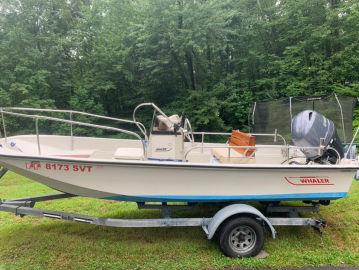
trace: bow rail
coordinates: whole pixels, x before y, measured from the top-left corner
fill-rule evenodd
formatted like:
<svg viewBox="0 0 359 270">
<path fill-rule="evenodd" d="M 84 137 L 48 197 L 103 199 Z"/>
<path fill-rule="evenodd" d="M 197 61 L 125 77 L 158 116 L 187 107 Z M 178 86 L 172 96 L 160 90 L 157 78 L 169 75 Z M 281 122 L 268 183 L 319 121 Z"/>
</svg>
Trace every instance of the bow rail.
<svg viewBox="0 0 359 270">
<path fill-rule="evenodd" d="M 0 108 L 0 111 L 2 119 L 3 130 L 4 134 L 5 142 L 7 142 L 7 135 L 4 115 L 10 115 L 33 119 L 35 120 L 35 128 L 37 141 L 38 151 L 39 155 L 41 155 L 41 150 L 40 137 L 38 125 L 38 120 L 46 120 L 70 124 L 71 128 L 71 148 L 73 151 L 73 138 L 72 125 L 75 125 L 89 127 L 105 130 L 115 131 L 133 136 L 137 138 L 141 142 L 143 150 L 144 157 L 145 159 L 147 154 L 146 151 L 146 142 L 142 138 L 142 137 L 135 132 L 129 131 L 129 130 L 112 127 L 107 126 L 88 123 L 77 121 L 69 120 L 53 117 L 34 114 L 28 114 L 13 112 L 8 109 L 10 108 Z M 72 111 L 57 110 L 47 109 L 38 109 L 24 108 L 12 107 L 10 110 L 21 110 L 23 109 L 29 111 L 67 112 L 74 112 L 85 115 L 94 116 L 102 119 L 102 116 L 84 113 L 80 112 Z M 109 117 L 103 116 L 104 119 L 112 119 Z M 135 123 L 129 120 L 125 120 L 129 123 Z M 112 118 L 118 120 L 124 120 L 123 119 Z"/>
<path fill-rule="evenodd" d="M 96 118 L 101 119 L 109 120 L 117 122 L 132 124 L 136 125 L 144 136 L 145 140 L 148 140 L 147 133 L 145 126 L 140 122 L 138 122 L 131 120 L 112 117 L 106 116 L 90 113 L 80 111 L 72 110 L 49 109 L 32 108 L 24 107 L 23 107 L 2 107 L 1 109 L 5 111 L 18 111 L 39 112 L 47 112 L 62 113 L 69 114 L 69 120 L 74 120 L 72 119 L 74 115 L 80 115 L 92 117 Z"/>
</svg>

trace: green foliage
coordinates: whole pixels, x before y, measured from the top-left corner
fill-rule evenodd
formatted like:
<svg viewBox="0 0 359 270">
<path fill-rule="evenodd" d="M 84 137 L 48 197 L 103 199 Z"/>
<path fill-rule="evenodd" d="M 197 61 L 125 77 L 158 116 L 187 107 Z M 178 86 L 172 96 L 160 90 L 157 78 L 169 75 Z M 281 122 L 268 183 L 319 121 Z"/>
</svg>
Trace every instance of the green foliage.
<svg viewBox="0 0 359 270">
<path fill-rule="evenodd" d="M 1 106 L 19 106 L 42 107 L 82 110 L 116 116 L 129 117 L 136 103 L 152 101 L 174 113 L 186 112 L 197 130 L 228 130 L 232 128 L 247 129 L 248 113 L 253 100 L 278 98 L 288 96 L 329 94 L 333 92 L 359 97 L 359 3 L 355 0 L 290 0 L 286 1 L 266 0 L 223 0 L 190 1 L 152 0 L 61 0 L 57 1 L 35 0 L 0 0 L 0 94 Z M 77 128 L 79 134 L 88 133 L 87 129 Z M 68 127 L 59 127 L 60 132 L 67 132 Z M 10 121 L 8 125 L 17 125 Z"/>
</svg>

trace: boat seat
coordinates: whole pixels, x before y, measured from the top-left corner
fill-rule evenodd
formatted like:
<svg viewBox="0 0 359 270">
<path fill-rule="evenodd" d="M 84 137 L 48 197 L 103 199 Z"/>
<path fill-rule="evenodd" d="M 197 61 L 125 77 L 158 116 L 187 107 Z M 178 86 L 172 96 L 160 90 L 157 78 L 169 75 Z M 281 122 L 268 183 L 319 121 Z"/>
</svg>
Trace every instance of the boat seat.
<svg viewBox="0 0 359 270">
<path fill-rule="evenodd" d="M 220 162 L 220 163 L 233 164 L 248 164 L 255 163 L 255 158 L 252 156 L 247 156 L 242 154 L 238 152 L 233 149 L 223 148 L 213 148 L 212 151 L 213 156 L 217 158 Z M 230 154 L 228 154 L 228 151 L 230 151 Z"/>
<path fill-rule="evenodd" d="M 212 148 L 212 154 L 222 163 L 243 164 L 250 163 L 254 163 L 255 161 L 254 157 L 255 153 L 255 149 L 251 148 L 252 149 L 244 148 Z M 228 146 L 255 146 L 256 142 L 255 137 L 250 134 L 241 132 L 238 130 L 233 130 L 228 140 Z"/>
<path fill-rule="evenodd" d="M 229 146 L 252 146 L 252 147 L 256 145 L 256 137 L 248 133 L 241 132 L 238 130 L 233 130 L 230 137 L 229 136 L 228 142 Z M 233 150 L 245 156 L 253 156 L 255 151 L 255 149 L 251 148 L 233 148 Z"/>
<path fill-rule="evenodd" d="M 96 150 L 96 152 L 95 150 L 91 156 L 91 158 L 96 159 L 112 159 L 113 157 L 114 151 L 106 151 Z"/>
<path fill-rule="evenodd" d="M 143 153 L 143 149 L 141 148 L 137 148 L 131 147 L 133 148 L 127 147 L 120 147 L 119 149 L 118 147 L 114 154 L 114 158 L 116 159 L 131 160 L 142 160 L 144 156 Z"/>
<path fill-rule="evenodd" d="M 203 163 L 207 164 L 211 162 L 212 155 L 209 153 L 200 153 L 194 152 L 189 154 L 187 159 L 189 162 L 196 163 Z"/>
</svg>

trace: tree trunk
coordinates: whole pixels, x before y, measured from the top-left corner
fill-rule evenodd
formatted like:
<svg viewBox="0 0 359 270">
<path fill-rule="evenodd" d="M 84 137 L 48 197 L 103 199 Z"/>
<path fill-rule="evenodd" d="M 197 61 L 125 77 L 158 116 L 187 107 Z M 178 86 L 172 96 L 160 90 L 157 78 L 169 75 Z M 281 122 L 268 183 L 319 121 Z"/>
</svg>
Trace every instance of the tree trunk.
<svg viewBox="0 0 359 270">
<path fill-rule="evenodd" d="M 189 83 L 185 73 L 185 71 L 179 59 L 179 58 L 176 53 L 173 49 L 171 49 L 171 53 L 172 57 L 177 65 L 179 72 L 183 82 L 185 85 L 186 89 L 189 89 Z"/>
<path fill-rule="evenodd" d="M 194 67 L 193 58 L 193 54 L 191 50 L 187 50 L 186 53 L 186 59 L 188 72 L 190 79 L 191 83 L 190 84 L 192 90 L 196 90 L 196 77 Z"/>
</svg>

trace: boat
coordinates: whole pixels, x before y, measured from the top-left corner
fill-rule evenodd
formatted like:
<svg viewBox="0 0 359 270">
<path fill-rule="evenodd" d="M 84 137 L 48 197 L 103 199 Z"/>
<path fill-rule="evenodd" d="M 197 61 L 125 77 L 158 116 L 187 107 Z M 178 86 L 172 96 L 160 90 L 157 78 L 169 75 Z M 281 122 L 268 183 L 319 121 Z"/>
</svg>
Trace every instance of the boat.
<svg viewBox="0 0 359 270">
<path fill-rule="evenodd" d="M 64 193 L 93 198 L 121 201 L 146 202 L 174 202 L 201 203 L 255 201 L 265 202 L 294 201 L 316 202 L 327 205 L 330 201 L 346 197 L 359 166 L 354 143 L 358 130 L 345 151 L 339 139 L 333 122 L 314 110 L 305 110 L 294 116 L 292 123 L 292 140 L 291 144 L 275 130 L 271 133 L 247 133 L 236 130 L 229 132 L 193 132 L 189 119 L 184 115 L 167 116 L 159 107 L 152 103 L 143 103 L 134 108 L 132 120 L 123 119 L 70 110 L 41 109 L 12 107 L 0 107 L 3 136 L 0 140 L 0 163 L 2 167 Z M 23 135 L 9 135 L 8 117 L 25 119 L 34 123 L 34 132 Z M 69 135 L 51 135 L 40 132 L 39 123 L 57 122 L 69 127 Z M 78 126 L 120 135 L 119 137 L 102 137 L 76 136 L 73 131 Z M 150 128 L 137 120 L 139 110 L 144 107 L 149 107 L 154 110 Z M 74 120 L 74 116 L 79 116 L 111 121 L 116 125 L 103 125 Z M 270 138 L 273 142 L 269 144 L 258 144 L 257 139 L 261 137 Z M 131 125 L 134 129 L 117 128 L 121 124 Z M 64 117 L 54 117 L 46 114 L 55 113 Z M 218 142 L 213 142 L 213 138 L 217 138 Z"/>
</svg>

